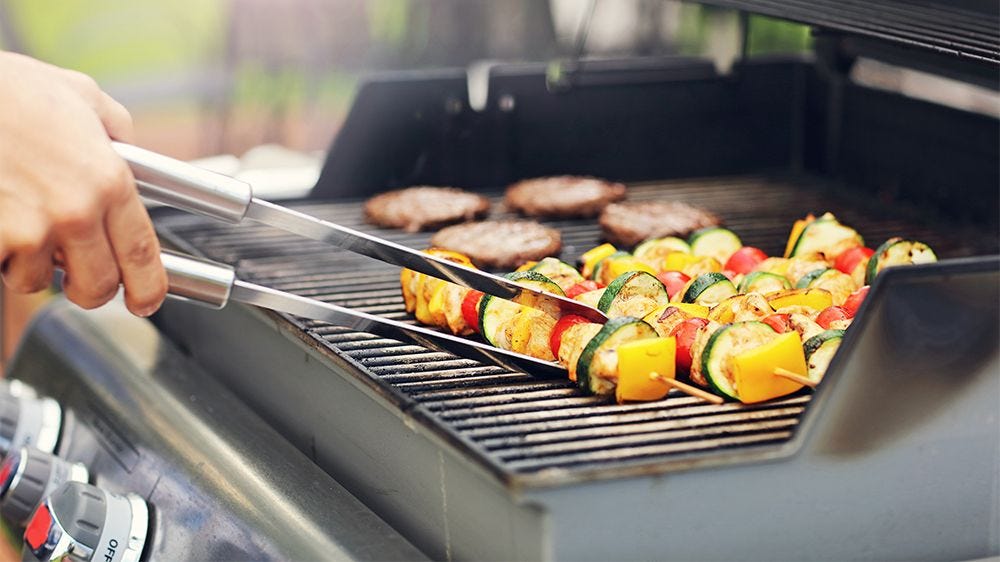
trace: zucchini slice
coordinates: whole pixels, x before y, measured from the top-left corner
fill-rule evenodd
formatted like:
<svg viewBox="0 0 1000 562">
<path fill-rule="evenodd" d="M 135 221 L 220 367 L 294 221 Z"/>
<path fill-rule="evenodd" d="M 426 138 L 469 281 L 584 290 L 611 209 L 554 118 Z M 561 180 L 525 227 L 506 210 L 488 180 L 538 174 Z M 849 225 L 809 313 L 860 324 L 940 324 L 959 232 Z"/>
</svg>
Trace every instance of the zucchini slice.
<svg viewBox="0 0 1000 562">
<path fill-rule="evenodd" d="M 838 350 L 845 332 L 844 330 L 826 330 L 809 338 L 803 344 L 808 370 L 808 378 L 817 383 L 821 381 L 832 359 Z"/>
<path fill-rule="evenodd" d="M 681 302 L 699 304 L 711 307 L 736 294 L 736 288 L 724 274 L 716 272 L 711 272 L 700 275 L 691 281 L 684 292 Z"/>
<path fill-rule="evenodd" d="M 626 342 L 658 337 L 657 333 L 649 324 L 633 317 L 611 318 L 592 339 L 587 343 L 579 357 L 576 368 L 577 383 L 584 392 L 604 396 L 614 395 L 617 376 L 617 358 L 616 347 Z"/>
<path fill-rule="evenodd" d="M 687 254 L 691 254 L 691 247 L 687 242 L 678 237 L 668 236 L 669 237 L 656 238 L 645 241 L 641 243 L 634 249 L 633 254 L 635 258 L 643 262 L 656 268 L 660 267 L 663 261 L 669 253 L 679 252 Z"/>
<path fill-rule="evenodd" d="M 536 271 L 525 271 L 508 274 L 505 276 L 510 280 L 529 287 L 559 296 L 565 296 L 565 294 L 558 284 L 546 276 Z M 547 303 L 543 304 L 537 303 L 538 299 L 534 295 L 523 293 L 512 298 L 513 302 L 541 310 L 553 317 L 558 319 L 561 315 L 561 311 L 557 304 Z"/>
<path fill-rule="evenodd" d="M 554 257 L 546 257 L 534 265 L 529 270 L 542 274 L 559 286 L 561 290 L 565 292 L 568 288 L 580 282 L 584 281 L 584 277 L 572 266 Z"/>
<path fill-rule="evenodd" d="M 768 325 L 762 322 L 750 321 L 752 322 L 739 322 L 721 327 L 712 334 L 705 346 L 701 358 L 701 371 L 711 389 L 720 395 L 738 400 L 738 392 L 733 384 L 732 357 L 772 341 L 778 334 Z"/>
<path fill-rule="evenodd" d="M 879 247 L 871 257 L 868 263 L 865 280 L 865 285 L 871 285 L 879 273 L 888 267 L 932 263 L 937 261 L 936 255 L 932 249 L 922 242 L 911 240 L 906 240 L 899 237 L 892 237 Z"/>
<path fill-rule="evenodd" d="M 799 279 L 795 287 L 797 289 L 803 289 L 808 288 L 824 274 L 828 271 L 832 271 L 828 268 L 818 268 L 807 273 L 801 277 Z"/>
<path fill-rule="evenodd" d="M 705 256 L 714 258 L 724 265 L 729 257 L 744 245 L 736 234 L 727 229 L 719 227 L 708 227 L 696 231 L 690 235 L 689 242 L 691 249 L 691 253 L 697 256 Z"/>
<path fill-rule="evenodd" d="M 556 306 L 539 305 L 533 306 L 535 298 L 529 294 L 519 294 L 512 300 L 501 299 L 490 295 L 484 295 L 479 304 L 479 318 L 481 333 L 490 344 L 503 349 L 511 349 L 511 342 L 505 340 L 502 328 L 521 312 L 522 305 L 532 308 L 537 308 L 554 318 L 559 318 L 560 312 Z M 519 283 L 561 296 L 564 294 L 558 285 L 543 275 L 533 271 L 526 271 L 507 274 L 506 278 Z"/>
<path fill-rule="evenodd" d="M 819 269 L 810 272 L 798 280 L 796 287 L 800 289 L 808 288 L 813 289 L 823 289 L 831 293 L 832 300 L 832 304 L 839 306 L 843 304 L 846 300 L 858 287 L 851 276 L 835 269 Z"/>
<path fill-rule="evenodd" d="M 625 273 L 614 279 L 605 290 L 596 308 L 603 312 L 610 318 L 625 316 L 642 317 L 657 307 L 668 303 L 669 299 L 665 286 L 654 276 L 644 271 L 635 271 Z"/>
<path fill-rule="evenodd" d="M 742 280 L 739 286 L 739 292 L 744 293 L 756 292 L 764 294 L 781 290 L 786 290 L 791 288 L 791 284 L 784 276 L 774 273 L 763 271 L 754 271 L 747 274 Z"/>
<path fill-rule="evenodd" d="M 814 253 L 822 253 L 824 257 L 831 260 L 842 252 L 855 246 L 864 246 L 864 240 L 858 232 L 851 228 L 842 224 L 831 213 L 826 213 L 819 218 L 807 224 L 802 230 L 787 257 L 806 255 Z"/>
<path fill-rule="evenodd" d="M 487 294 L 482 297 L 479 306 L 479 321 L 481 333 L 489 344 L 506 350 L 511 348 L 511 341 L 502 341 L 503 335 L 502 327 L 519 314 L 522 306 L 516 303 Z"/>
</svg>

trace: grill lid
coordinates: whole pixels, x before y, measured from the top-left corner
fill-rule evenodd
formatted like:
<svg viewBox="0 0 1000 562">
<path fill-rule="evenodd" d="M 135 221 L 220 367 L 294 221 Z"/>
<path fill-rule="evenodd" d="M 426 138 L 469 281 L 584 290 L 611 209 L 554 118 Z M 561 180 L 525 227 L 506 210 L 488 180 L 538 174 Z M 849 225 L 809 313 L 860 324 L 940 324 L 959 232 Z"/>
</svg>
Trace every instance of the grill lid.
<svg viewBox="0 0 1000 562">
<path fill-rule="evenodd" d="M 995 2 L 973 0 L 962 2 L 938 2 L 923 0 L 704 0 L 700 3 L 746 11 L 802 23 L 824 29 L 857 35 L 886 42 L 979 62 L 988 66 L 994 74 L 1000 63 L 1000 16 Z"/>
</svg>

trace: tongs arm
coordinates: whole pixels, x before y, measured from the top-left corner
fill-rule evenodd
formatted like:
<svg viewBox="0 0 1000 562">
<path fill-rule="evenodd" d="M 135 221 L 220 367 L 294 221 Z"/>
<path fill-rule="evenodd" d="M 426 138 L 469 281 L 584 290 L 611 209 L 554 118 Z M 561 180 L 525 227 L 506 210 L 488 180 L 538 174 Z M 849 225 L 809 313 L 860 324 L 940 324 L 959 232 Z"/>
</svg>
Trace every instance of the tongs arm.
<svg viewBox="0 0 1000 562">
<path fill-rule="evenodd" d="M 601 311 L 577 301 L 522 285 L 504 278 L 471 268 L 362 232 L 358 231 L 275 204 L 255 198 L 250 184 L 133 146 L 115 142 L 113 146 L 132 168 L 140 194 L 153 201 L 234 224 L 248 219 L 383 261 L 477 290 L 503 299 L 514 300 L 536 307 L 582 315 L 595 322 L 602 323 L 608 319 Z"/>
<path fill-rule="evenodd" d="M 223 308 L 232 300 L 302 317 L 329 322 L 337 325 L 394 339 L 412 339 L 421 345 L 453 353 L 470 359 L 484 361 L 509 369 L 524 372 L 539 378 L 566 378 L 566 369 L 556 363 L 501 349 L 479 342 L 377 316 L 243 281 L 236 278 L 234 269 L 227 265 L 175 253 L 164 251 L 160 256 L 168 275 L 170 296 L 217 309 Z"/>
</svg>

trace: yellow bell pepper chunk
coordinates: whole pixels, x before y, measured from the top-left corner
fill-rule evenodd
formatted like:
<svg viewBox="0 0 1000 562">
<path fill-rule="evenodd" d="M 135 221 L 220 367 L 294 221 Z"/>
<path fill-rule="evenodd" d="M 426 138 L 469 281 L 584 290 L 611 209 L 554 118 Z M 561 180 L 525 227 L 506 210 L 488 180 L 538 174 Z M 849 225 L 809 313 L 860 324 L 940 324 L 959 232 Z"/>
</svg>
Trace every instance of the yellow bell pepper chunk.
<svg viewBox="0 0 1000 562">
<path fill-rule="evenodd" d="M 585 252 L 581 257 L 583 265 L 581 273 L 584 277 L 589 279 L 593 272 L 594 267 L 598 262 L 616 252 L 617 250 L 613 245 L 606 243 Z"/>
<path fill-rule="evenodd" d="M 661 271 L 684 271 L 688 266 L 699 263 L 702 259 L 701 257 L 682 252 L 672 252 L 663 259 Z"/>
<path fill-rule="evenodd" d="M 761 402 L 796 392 L 802 388 L 802 384 L 775 375 L 774 371 L 779 368 L 806 377 L 808 372 L 801 339 L 798 333 L 793 331 L 782 334 L 770 342 L 733 357 L 732 362 L 735 390 L 740 401 L 747 404 Z"/>
<path fill-rule="evenodd" d="M 833 304 L 833 299 L 832 295 L 829 291 L 817 288 L 811 289 L 796 289 L 767 294 L 768 302 L 774 310 L 779 310 L 786 307 L 793 306 L 802 306 L 821 311 Z"/>
<path fill-rule="evenodd" d="M 655 323 L 658 318 L 665 312 L 668 307 L 676 308 L 690 317 L 708 318 L 709 313 L 711 309 L 705 306 L 692 303 L 668 303 L 659 306 L 644 316 L 642 319 L 648 323 Z"/>
<path fill-rule="evenodd" d="M 400 275 L 400 281 L 405 308 L 407 312 L 412 312 L 415 310 L 417 297 L 415 293 L 411 290 L 410 284 L 414 277 L 417 273 L 408 269 L 402 269 Z"/>
<path fill-rule="evenodd" d="M 608 274 L 606 276 L 609 282 L 621 275 L 629 272 L 638 271 L 643 271 L 655 275 L 656 271 L 651 267 L 645 263 L 633 258 L 622 257 L 624 258 L 611 260 L 603 267 L 607 267 Z M 606 277 L 602 271 L 602 277 Z"/>
<path fill-rule="evenodd" d="M 530 270 L 539 262 L 535 261 L 528 261 L 523 264 L 514 271 L 518 272 L 522 272 Z"/>
<path fill-rule="evenodd" d="M 444 297 L 445 289 L 447 285 L 445 282 L 441 282 L 439 286 L 434 289 L 427 306 L 432 325 L 440 327 L 447 327 L 447 319 L 445 311 Z"/>
<path fill-rule="evenodd" d="M 672 303 L 668 306 L 673 306 L 690 315 L 696 317 L 705 318 L 707 319 L 710 311 L 710 307 L 692 303 Z"/>
<path fill-rule="evenodd" d="M 630 401 L 651 401 L 663 399 L 669 391 L 670 385 L 658 379 L 660 377 L 671 379 L 675 378 L 676 339 L 672 337 L 666 338 L 661 337 L 627 342 L 617 347 L 618 361 L 618 379 L 616 389 L 616 398 L 619 403 Z"/>
<path fill-rule="evenodd" d="M 806 218 L 797 220 L 795 222 L 790 233 L 783 256 L 787 259 L 790 255 L 795 244 L 806 226 L 815 220 L 814 216 L 810 214 Z"/>
</svg>

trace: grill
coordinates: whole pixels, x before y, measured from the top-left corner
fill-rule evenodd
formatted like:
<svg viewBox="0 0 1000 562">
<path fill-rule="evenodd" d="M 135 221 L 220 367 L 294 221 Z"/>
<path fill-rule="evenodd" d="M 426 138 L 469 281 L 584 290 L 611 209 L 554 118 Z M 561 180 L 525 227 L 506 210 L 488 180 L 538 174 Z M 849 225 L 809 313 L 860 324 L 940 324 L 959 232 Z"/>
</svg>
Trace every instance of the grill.
<svg viewBox="0 0 1000 562">
<path fill-rule="evenodd" d="M 522 484 L 561 482 L 597 475 L 605 479 L 678 462 L 692 456 L 781 443 L 790 439 L 810 398 L 809 393 L 754 406 L 702 404 L 681 394 L 674 394 L 664 403 L 617 406 L 580 393 L 570 381 L 545 381 L 415 345 L 298 318 L 287 319 L 315 345 L 351 362 L 362 377 L 393 398 L 399 407 L 419 409 L 433 426 L 506 481 Z M 693 202 L 720 214 L 745 242 L 776 255 L 792 221 L 806 213 L 830 210 L 855 227 L 869 240 L 883 240 L 897 233 L 928 241 L 942 256 L 955 257 L 995 252 L 997 240 L 983 233 L 959 232 L 954 227 L 904 218 L 906 213 L 864 210 L 843 186 L 808 177 L 752 177 L 740 176 L 631 185 L 628 197 L 636 201 L 670 198 Z M 398 268 L 265 227 L 230 227 L 183 214 L 159 219 L 161 235 L 183 249 L 236 265 L 240 278 L 396 320 L 413 321 L 403 308 Z M 303 202 L 296 206 L 299 210 L 417 248 L 428 247 L 430 234 L 408 234 L 364 225 L 358 200 L 332 203 Z M 600 241 L 596 221 L 548 221 L 564 235 L 563 259 L 570 262 Z"/>
<path fill-rule="evenodd" d="M 833 212 L 874 246 L 897 234 L 932 245 L 942 263 L 886 270 L 880 275 L 819 388 L 758 405 L 707 405 L 674 392 L 661 402 L 617 405 L 583 394 L 567 381 L 541 380 L 425 347 L 236 304 L 219 311 L 169 301 L 157 316 L 156 360 L 126 376 L 139 334 L 119 334 L 113 322 L 86 323 L 64 307 L 39 323 L 14 368 L 15 374 L 65 404 L 72 438 L 59 444 L 65 457 L 88 462 L 99 483 L 147 493 L 163 536 L 151 551 L 167 560 L 185 556 L 168 545 L 197 545 L 191 514 L 213 518 L 229 558 L 295 558 L 290 552 L 344 552 L 355 558 L 417 558 L 405 540 L 434 559 L 701 559 L 974 559 L 1000 554 L 998 538 L 1000 337 L 1000 120 L 858 86 L 850 80 L 851 61 L 863 55 L 996 87 L 999 27 L 995 8 L 984 3 L 737 1 L 710 2 L 817 25 L 814 57 L 742 59 L 724 76 L 706 61 L 685 58 L 576 61 L 492 66 L 482 84 L 461 69 L 381 75 L 362 83 L 309 199 L 287 203 L 300 210 L 419 249 L 428 246 L 430 235 L 376 229 L 361 222 L 361 201 L 375 192 L 408 185 L 456 185 L 498 197 L 503 186 L 522 178 L 565 173 L 594 175 L 627 182 L 630 200 L 678 199 L 715 211 L 745 243 L 779 255 L 792 222 L 808 213 Z M 404 311 L 396 267 L 256 225 L 234 227 L 160 208 L 153 218 L 166 244 L 235 266 L 242 279 L 401 321 L 414 321 Z M 601 241 L 595 221 L 557 220 L 567 262 Z M 317 542 L 297 551 L 299 522 Z M 246 536 L 260 537 L 267 548 L 235 549 Z"/>
</svg>

